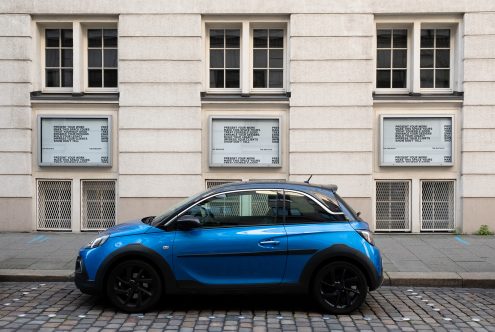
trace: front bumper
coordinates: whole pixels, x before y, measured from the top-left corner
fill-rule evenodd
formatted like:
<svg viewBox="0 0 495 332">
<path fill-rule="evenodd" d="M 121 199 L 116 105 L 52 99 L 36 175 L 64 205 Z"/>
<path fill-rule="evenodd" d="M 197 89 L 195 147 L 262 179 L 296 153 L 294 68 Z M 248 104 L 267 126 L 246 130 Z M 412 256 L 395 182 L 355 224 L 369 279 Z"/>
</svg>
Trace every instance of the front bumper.
<svg viewBox="0 0 495 332">
<path fill-rule="evenodd" d="M 95 281 L 90 281 L 86 272 L 84 265 L 80 256 L 78 256 L 76 260 L 74 281 L 77 288 L 83 293 L 88 294 L 94 295 L 99 293 L 101 291 L 97 287 Z"/>
</svg>

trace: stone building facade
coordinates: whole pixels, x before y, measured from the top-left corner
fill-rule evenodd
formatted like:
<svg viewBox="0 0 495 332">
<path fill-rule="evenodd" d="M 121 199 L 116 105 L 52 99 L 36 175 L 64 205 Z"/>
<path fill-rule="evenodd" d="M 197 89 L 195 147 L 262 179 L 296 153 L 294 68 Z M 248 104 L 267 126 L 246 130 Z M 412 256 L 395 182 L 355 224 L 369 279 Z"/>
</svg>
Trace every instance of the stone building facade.
<svg viewBox="0 0 495 332">
<path fill-rule="evenodd" d="M 338 184 L 340 193 L 376 230 L 405 232 L 460 231 L 471 234 L 484 223 L 494 229 L 495 174 L 495 1 L 486 0 L 471 1 L 297 0 L 289 1 L 169 0 L 66 0 L 3 0 L 0 5 L 0 231 L 66 230 L 75 232 L 100 229 L 125 220 L 159 213 L 179 200 L 212 185 L 230 181 L 261 179 L 302 181 L 313 175 L 311 182 Z M 226 142 L 214 137 L 215 128 L 227 130 L 221 123 L 231 123 L 239 137 L 249 127 L 254 128 L 242 151 L 228 156 Z M 261 153 L 267 122 L 276 132 L 272 147 Z M 268 164 L 255 161 L 263 152 L 272 160 Z M 95 145 L 85 143 L 101 137 Z M 220 163 L 212 162 L 218 152 Z"/>
</svg>

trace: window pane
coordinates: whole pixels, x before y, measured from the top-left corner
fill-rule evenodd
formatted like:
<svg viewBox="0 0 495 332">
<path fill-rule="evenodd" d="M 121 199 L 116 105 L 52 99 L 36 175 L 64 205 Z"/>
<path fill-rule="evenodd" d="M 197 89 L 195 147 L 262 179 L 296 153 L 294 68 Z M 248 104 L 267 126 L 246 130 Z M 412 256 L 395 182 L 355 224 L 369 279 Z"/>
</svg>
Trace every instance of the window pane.
<svg viewBox="0 0 495 332">
<path fill-rule="evenodd" d="M 101 67 L 102 65 L 102 51 L 99 49 L 89 49 L 88 52 L 88 66 L 91 67 Z"/>
<path fill-rule="evenodd" d="M 420 87 L 423 88 L 433 88 L 433 70 L 421 70 L 420 73 Z"/>
<path fill-rule="evenodd" d="M 391 77 L 390 70 L 377 70 L 377 78 L 376 82 L 377 88 L 388 88 L 392 87 L 390 85 Z"/>
<path fill-rule="evenodd" d="M 117 67 L 117 50 L 115 49 L 105 49 L 104 52 L 104 67 Z"/>
<path fill-rule="evenodd" d="M 201 203 L 188 210 L 185 214 L 197 217 L 200 221 L 203 227 L 233 227 L 243 225 L 247 225 L 251 226 L 260 225 L 272 224 L 276 223 L 277 214 L 282 201 L 282 196 L 275 191 L 265 191 L 261 192 L 251 191 L 250 192 L 232 193 L 217 196 Z"/>
<path fill-rule="evenodd" d="M 433 48 L 434 46 L 434 30 L 432 29 L 422 29 L 421 32 L 421 48 Z"/>
<path fill-rule="evenodd" d="M 117 83 L 118 71 L 115 69 L 105 69 L 104 72 L 104 87 L 117 87 Z"/>
<path fill-rule="evenodd" d="M 436 50 L 436 68 L 449 68 L 450 66 L 450 50 Z"/>
<path fill-rule="evenodd" d="M 46 47 L 59 47 L 59 40 L 60 30 L 58 29 L 46 29 L 45 32 L 45 39 Z"/>
<path fill-rule="evenodd" d="M 210 70 L 210 88 L 224 88 L 224 71 L 222 70 Z"/>
<path fill-rule="evenodd" d="M 214 29 L 210 30 L 210 48 L 223 48 L 224 46 L 224 30 L 223 30 Z"/>
<path fill-rule="evenodd" d="M 117 29 L 104 29 L 103 31 L 104 47 L 116 47 L 118 46 L 118 42 Z"/>
<path fill-rule="evenodd" d="M 228 29 L 230 30 L 225 30 L 225 38 L 226 48 L 239 48 L 240 46 L 240 30 L 235 29 Z"/>
<path fill-rule="evenodd" d="M 433 50 L 421 50 L 420 53 L 420 67 L 423 68 L 433 68 Z"/>
<path fill-rule="evenodd" d="M 224 68 L 224 50 L 210 50 L 210 68 Z"/>
<path fill-rule="evenodd" d="M 102 33 L 101 29 L 88 29 L 88 47 L 102 47 Z"/>
<path fill-rule="evenodd" d="M 72 87 L 73 85 L 73 70 L 71 69 L 65 69 L 63 70 L 62 71 L 62 87 Z"/>
<path fill-rule="evenodd" d="M 253 73 L 253 87 L 256 88 L 266 88 L 267 86 L 267 70 L 254 70 Z"/>
<path fill-rule="evenodd" d="M 256 68 L 266 68 L 267 66 L 267 50 L 262 50 L 257 49 L 253 50 L 253 67 Z"/>
<path fill-rule="evenodd" d="M 102 87 L 102 71 L 98 69 L 91 69 L 89 70 L 88 71 L 88 86 L 91 87 Z"/>
<path fill-rule="evenodd" d="M 283 207 L 279 213 L 279 215 L 284 215 L 286 223 L 317 223 L 341 220 L 341 215 L 335 216 L 330 214 L 317 203 L 311 199 L 301 194 L 292 193 L 288 194 L 286 193 Z"/>
<path fill-rule="evenodd" d="M 378 29 L 377 32 L 377 47 L 380 48 L 390 48 L 391 46 L 391 30 L 389 29 L 386 30 L 382 29 Z"/>
<path fill-rule="evenodd" d="M 47 69 L 45 72 L 45 85 L 48 87 L 59 87 L 60 85 L 59 70 L 57 69 Z"/>
<path fill-rule="evenodd" d="M 71 47 L 73 46 L 73 42 L 72 29 L 63 29 L 61 30 L 62 34 L 62 40 L 61 38 L 62 43 L 62 47 Z"/>
<path fill-rule="evenodd" d="M 226 70 L 225 73 L 225 87 L 228 88 L 239 88 L 240 84 L 239 75 L 239 70 Z"/>
<path fill-rule="evenodd" d="M 45 63 L 46 67 L 58 67 L 60 66 L 59 59 L 59 49 L 47 49 L 45 55 Z"/>
<path fill-rule="evenodd" d="M 226 50 L 226 62 L 225 67 L 228 68 L 240 68 L 240 51 L 238 50 Z"/>
<path fill-rule="evenodd" d="M 283 88 L 283 70 L 270 70 L 269 73 L 269 88 Z"/>
<path fill-rule="evenodd" d="M 439 48 L 450 48 L 450 30 L 448 29 L 437 29 L 436 32 L 436 47 Z"/>
<path fill-rule="evenodd" d="M 406 81 L 407 71 L 405 70 L 393 70 L 392 75 L 392 88 L 406 88 Z"/>
<path fill-rule="evenodd" d="M 266 48 L 268 47 L 267 38 L 268 30 L 266 29 L 255 29 L 253 32 L 253 47 L 256 48 Z"/>
<path fill-rule="evenodd" d="M 435 87 L 438 88 L 449 88 L 450 86 L 450 81 L 449 83 L 450 77 L 450 71 L 448 70 L 436 70 L 435 77 Z"/>
<path fill-rule="evenodd" d="M 283 48 L 283 36 L 284 30 L 280 29 L 270 29 L 269 32 L 269 47 L 272 48 Z"/>
<path fill-rule="evenodd" d="M 71 49 L 62 49 L 62 67 L 72 67 L 73 65 L 73 50 Z"/>
<path fill-rule="evenodd" d="M 391 51 L 387 50 L 378 50 L 377 53 L 377 68 L 390 68 L 391 66 Z"/>
<path fill-rule="evenodd" d="M 283 50 L 275 50 L 271 49 L 270 51 L 269 49 L 269 67 L 272 68 L 283 68 Z"/>
<path fill-rule="evenodd" d="M 394 50 L 393 53 L 393 67 L 396 68 L 407 68 L 407 51 L 405 50 Z"/>
<path fill-rule="evenodd" d="M 399 29 L 397 30 L 393 30 L 393 47 L 396 48 L 407 48 L 407 30 L 405 29 Z"/>
</svg>

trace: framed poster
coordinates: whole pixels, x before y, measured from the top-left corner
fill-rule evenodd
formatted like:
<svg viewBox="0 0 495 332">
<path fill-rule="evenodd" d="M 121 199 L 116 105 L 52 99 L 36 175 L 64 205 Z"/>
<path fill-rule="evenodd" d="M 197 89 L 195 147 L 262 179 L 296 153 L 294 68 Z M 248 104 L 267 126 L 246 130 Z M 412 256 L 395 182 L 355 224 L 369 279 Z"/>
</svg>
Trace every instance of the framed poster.
<svg viewBox="0 0 495 332">
<path fill-rule="evenodd" d="M 108 167 L 112 166 L 111 149 L 111 116 L 58 116 L 42 115 L 38 117 L 38 164 L 41 166 L 75 166 L 80 167 L 91 166 Z"/>
<path fill-rule="evenodd" d="M 209 163 L 210 167 L 281 167 L 280 143 L 281 139 L 280 134 L 281 132 L 280 127 L 281 119 L 277 117 L 271 118 L 210 117 L 210 130 Z"/>
<path fill-rule="evenodd" d="M 423 116 L 381 115 L 381 166 L 453 166 L 453 116 Z"/>
</svg>

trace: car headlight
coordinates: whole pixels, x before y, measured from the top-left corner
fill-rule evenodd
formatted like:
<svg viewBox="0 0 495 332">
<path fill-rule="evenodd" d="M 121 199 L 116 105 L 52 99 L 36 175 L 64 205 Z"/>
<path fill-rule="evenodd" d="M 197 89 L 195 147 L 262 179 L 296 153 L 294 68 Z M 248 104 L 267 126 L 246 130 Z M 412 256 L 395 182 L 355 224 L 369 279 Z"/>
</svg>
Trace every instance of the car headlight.
<svg viewBox="0 0 495 332">
<path fill-rule="evenodd" d="M 370 231 L 366 230 L 357 230 L 357 231 L 366 241 L 372 245 L 376 244 L 374 242 L 373 235 Z"/>
<path fill-rule="evenodd" d="M 86 246 L 86 248 L 95 248 L 100 246 L 104 244 L 109 237 L 109 235 L 102 235 L 90 241 Z"/>
</svg>

